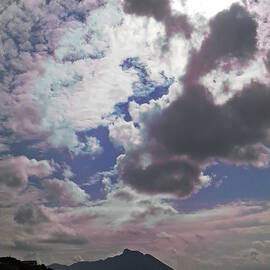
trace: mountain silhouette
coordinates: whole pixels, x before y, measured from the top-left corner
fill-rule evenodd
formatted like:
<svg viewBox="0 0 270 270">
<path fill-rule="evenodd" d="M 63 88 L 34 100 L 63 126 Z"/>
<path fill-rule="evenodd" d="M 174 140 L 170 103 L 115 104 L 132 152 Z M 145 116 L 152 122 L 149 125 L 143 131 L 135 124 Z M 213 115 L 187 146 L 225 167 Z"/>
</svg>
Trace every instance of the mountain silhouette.
<svg viewBox="0 0 270 270">
<path fill-rule="evenodd" d="M 53 269 L 46 267 L 43 263 L 42 265 L 38 265 L 36 261 L 21 261 L 16 259 L 12 257 L 1 257 L 0 260 L 0 270 L 51 270 Z"/>
<path fill-rule="evenodd" d="M 93 261 L 88 261 L 78 262 L 73 264 L 69 266 L 57 264 L 52 264 L 48 266 L 54 270 L 174 270 L 154 257 L 148 254 L 144 254 L 138 251 L 132 251 L 126 248 L 123 253 L 120 255 L 103 260 Z"/>
</svg>

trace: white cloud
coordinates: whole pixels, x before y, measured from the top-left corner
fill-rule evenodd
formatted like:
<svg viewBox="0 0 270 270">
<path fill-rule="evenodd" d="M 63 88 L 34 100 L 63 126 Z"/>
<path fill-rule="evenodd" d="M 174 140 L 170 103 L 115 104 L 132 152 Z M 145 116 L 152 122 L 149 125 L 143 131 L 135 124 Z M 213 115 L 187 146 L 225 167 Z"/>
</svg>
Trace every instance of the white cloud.
<svg viewBox="0 0 270 270">
<path fill-rule="evenodd" d="M 66 180 L 52 179 L 47 179 L 43 181 L 43 186 L 45 189 L 47 193 L 47 197 L 49 201 L 61 202 L 61 203 L 74 205 L 86 203 L 89 199 L 89 195 L 75 183 L 74 182 L 67 179 Z"/>
<path fill-rule="evenodd" d="M 109 126 L 109 134 L 110 138 L 116 145 L 120 145 L 124 147 L 126 151 L 129 150 L 137 145 L 141 144 L 141 137 L 139 129 L 135 127 L 133 122 L 126 122 L 123 118 L 119 118 Z"/>
<path fill-rule="evenodd" d="M 238 92 L 242 90 L 244 86 L 249 84 L 255 80 L 259 82 L 268 84 L 270 81 L 269 72 L 266 68 L 263 57 L 258 55 L 256 58 L 256 60 L 245 66 L 240 66 L 236 63 L 235 67 L 228 72 L 226 72 L 226 67 L 220 67 L 212 71 L 200 79 L 200 82 L 210 91 L 213 96 L 214 100 L 216 104 L 223 104 L 225 103 Z"/>
<path fill-rule="evenodd" d="M 29 176 L 35 176 L 41 178 L 47 177 L 53 173 L 54 169 L 53 165 L 49 161 L 45 160 L 38 161 L 34 159 L 31 160 L 24 156 L 20 156 L 18 157 L 11 157 L 4 160 L 0 160 L 0 167 L 1 171 L 0 176 L 0 184 L 13 188 L 18 188 L 25 187 L 27 184 Z"/>
<path fill-rule="evenodd" d="M 198 14 L 205 17 L 209 19 L 218 13 L 228 8 L 234 3 L 240 3 L 240 1 L 238 0 L 222 0 L 218 1 L 212 0 L 208 0 L 207 2 L 203 0 L 186 0 L 182 1 L 172 0 L 172 7 L 174 10 L 184 12 L 190 16 L 198 16 Z"/>
</svg>

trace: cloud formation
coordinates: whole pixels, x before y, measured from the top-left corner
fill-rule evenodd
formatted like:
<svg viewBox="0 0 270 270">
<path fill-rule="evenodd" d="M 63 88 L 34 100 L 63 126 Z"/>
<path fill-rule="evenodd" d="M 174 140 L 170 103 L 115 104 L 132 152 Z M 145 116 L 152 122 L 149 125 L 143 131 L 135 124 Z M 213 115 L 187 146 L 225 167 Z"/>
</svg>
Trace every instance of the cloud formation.
<svg viewBox="0 0 270 270">
<path fill-rule="evenodd" d="M 137 16 L 142 16 L 151 17 L 155 19 L 155 20 L 164 24 L 166 33 L 168 38 L 172 37 L 174 34 L 178 34 L 180 33 L 184 35 L 188 39 L 190 38 L 193 31 L 193 26 L 189 23 L 187 15 L 180 14 L 174 15 L 171 9 L 169 0 L 147 0 L 143 1 L 137 0 L 124 0 L 124 11 L 128 14 L 133 14 Z"/>
<path fill-rule="evenodd" d="M 265 145 L 269 143 L 270 113 L 268 104 L 270 100 L 270 90 L 268 86 L 254 81 L 242 89 L 224 104 L 216 105 L 210 91 L 198 82 L 201 76 L 206 74 L 221 64 L 227 64 L 229 70 L 234 65 L 232 59 L 242 62 L 247 62 L 254 57 L 257 50 L 256 22 L 249 12 L 240 5 L 234 4 L 228 9 L 217 14 L 209 23 L 210 32 L 203 42 L 199 50 L 192 52 L 187 68 L 186 74 L 182 77 L 184 90 L 182 95 L 164 109 L 157 112 L 144 113 L 141 120 L 144 134 L 143 142 L 134 149 L 127 152 L 126 156 L 119 161 L 118 170 L 121 178 L 125 182 L 138 190 L 150 193 L 173 193 L 181 197 L 187 196 L 197 191 L 202 184 L 201 172 L 203 167 L 217 158 L 226 162 L 237 164 L 251 164 L 257 167 L 264 167 L 269 163 L 270 151 Z"/>
<path fill-rule="evenodd" d="M 238 94 L 231 98 L 228 102 L 223 105 L 215 105 L 208 91 L 203 87 L 198 85 L 188 88 L 183 95 L 169 107 L 163 111 L 162 115 L 153 120 L 148 124 L 149 138 L 154 138 L 172 154 L 182 155 L 186 155 L 195 160 L 206 160 L 210 158 L 217 157 L 235 161 L 251 162 L 260 159 L 260 153 L 268 154 L 268 150 L 259 144 L 266 143 L 268 139 L 268 131 L 270 127 L 269 119 L 270 113 L 268 106 L 270 99 L 270 90 L 267 86 L 256 83 L 253 83 L 246 87 Z"/>
<path fill-rule="evenodd" d="M 11 157 L 0 161 L 0 185 L 4 185 L 11 188 L 21 188 L 25 187 L 28 181 L 28 177 L 35 176 L 41 178 L 47 177 L 53 173 L 55 169 L 49 161 L 45 160 L 39 161 L 32 159 L 31 160 L 24 156 L 20 156 L 18 157 Z"/>
<path fill-rule="evenodd" d="M 47 193 L 47 197 L 48 201 L 59 202 L 66 204 L 76 205 L 79 204 L 84 203 L 89 199 L 89 195 L 75 183 L 74 182 L 67 179 L 63 180 L 55 179 L 45 179 L 42 184 L 44 188 Z"/>
<path fill-rule="evenodd" d="M 200 171 L 198 167 L 190 161 L 185 159 L 168 159 L 158 160 L 154 162 L 150 161 L 150 164 L 144 163 L 144 161 L 139 159 L 144 155 L 148 153 L 143 150 L 126 156 L 120 163 L 118 167 L 118 172 L 121 178 L 127 183 L 139 191 L 155 194 L 156 193 L 172 193 L 182 197 L 189 195 L 192 193 L 196 185 L 200 185 L 199 177 Z M 157 158 L 156 154 L 153 158 Z"/>
<path fill-rule="evenodd" d="M 26 205 L 20 206 L 16 213 L 15 214 L 14 219 L 18 224 L 25 225 L 35 226 L 39 224 L 45 223 L 50 221 L 49 217 L 46 214 L 40 206 L 31 204 L 32 205 Z"/>
<path fill-rule="evenodd" d="M 185 84 L 195 82 L 202 76 L 206 74 L 218 66 L 218 65 L 222 60 L 230 64 L 229 60 L 235 58 L 243 61 L 247 61 L 253 57 L 257 49 L 257 22 L 247 10 L 238 4 L 233 4 L 228 11 L 226 10 L 219 13 L 209 22 L 210 32 L 209 34 L 202 43 L 199 51 L 194 51 L 189 62 L 184 80 Z"/>
<path fill-rule="evenodd" d="M 65 233 L 55 233 L 49 238 L 40 240 L 40 243 L 49 244 L 59 244 L 76 245 L 74 246 L 78 245 L 79 246 L 87 244 L 89 242 L 83 237 L 78 235 L 74 235 Z"/>
</svg>

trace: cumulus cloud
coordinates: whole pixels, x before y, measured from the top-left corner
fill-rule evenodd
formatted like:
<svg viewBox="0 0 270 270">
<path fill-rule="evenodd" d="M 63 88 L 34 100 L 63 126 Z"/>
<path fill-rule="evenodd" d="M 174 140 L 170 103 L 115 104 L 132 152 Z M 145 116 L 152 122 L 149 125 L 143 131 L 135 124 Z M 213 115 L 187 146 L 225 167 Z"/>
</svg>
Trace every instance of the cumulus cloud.
<svg viewBox="0 0 270 270">
<path fill-rule="evenodd" d="M 159 1 L 151 0 L 147 0 L 143 1 L 137 0 L 124 0 L 124 11 L 128 14 L 133 14 L 137 16 L 142 16 L 151 17 L 155 19 L 155 20 L 164 24 L 167 36 L 169 38 L 175 34 L 180 34 L 178 33 L 184 34 L 185 38 L 190 38 L 193 30 L 192 26 L 189 22 L 187 16 L 182 14 L 173 14 L 171 8 L 169 0 L 157 0 Z"/>
<path fill-rule="evenodd" d="M 20 188 L 25 187 L 28 181 L 28 176 L 35 176 L 41 178 L 47 177 L 53 173 L 54 169 L 53 165 L 49 161 L 45 160 L 38 161 L 34 159 L 29 159 L 23 155 L 18 157 L 11 157 L 0 161 L 0 184 L 4 185 L 11 188 Z"/>
<path fill-rule="evenodd" d="M 209 93 L 204 87 L 199 85 L 188 88 L 182 96 L 159 114 L 151 118 L 145 126 L 146 134 L 143 145 L 136 149 L 127 153 L 126 157 L 119 161 L 119 172 L 124 181 L 139 190 L 152 193 L 159 192 L 169 192 L 184 196 L 190 194 L 199 183 L 198 179 L 201 169 L 201 165 L 215 158 L 237 164 L 252 164 L 258 167 L 266 167 L 269 161 L 269 149 L 263 144 L 267 144 L 270 125 L 268 103 L 270 99 L 268 86 L 253 82 L 223 105 L 215 105 Z"/>
<path fill-rule="evenodd" d="M 187 89 L 184 95 L 176 101 L 162 113 L 161 117 L 152 120 L 148 127 L 150 136 L 156 138 L 170 153 L 187 155 L 196 160 L 207 159 L 212 157 L 233 158 L 245 161 L 257 160 L 260 152 L 267 154 L 268 149 L 259 146 L 258 143 L 267 141 L 269 125 L 268 101 L 270 98 L 270 92 L 268 87 L 257 83 L 253 83 L 245 88 L 239 94 L 234 96 L 225 104 L 220 106 L 214 105 L 213 101 L 204 87 L 198 85 Z"/>
<path fill-rule="evenodd" d="M 47 199 L 50 201 L 59 202 L 67 204 L 75 205 L 84 203 L 89 199 L 89 195 L 74 182 L 67 179 L 66 180 L 52 179 L 45 179 L 42 184 L 47 193 Z"/>
<path fill-rule="evenodd" d="M 187 69 L 184 81 L 190 83 L 198 80 L 201 76 L 206 74 L 217 67 L 219 61 L 228 58 L 235 58 L 241 60 L 248 60 L 253 57 L 257 49 L 257 22 L 247 10 L 238 4 L 233 4 L 229 10 L 226 10 L 219 13 L 209 22 L 210 29 L 210 33 L 203 42 L 199 51 L 195 51 L 191 56 Z"/>
<path fill-rule="evenodd" d="M 140 144 L 134 149 L 128 151 L 125 157 L 119 160 L 117 168 L 121 178 L 126 183 L 141 191 L 151 193 L 173 193 L 181 197 L 188 196 L 204 186 L 210 185 L 211 180 L 204 182 L 201 172 L 206 163 L 211 163 L 215 158 L 235 164 L 251 164 L 257 167 L 266 167 L 269 161 L 269 149 L 266 145 L 269 141 L 269 122 L 268 103 L 270 99 L 269 92 L 269 87 L 261 83 L 254 81 L 238 90 L 238 94 L 231 97 L 224 103 L 220 105 L 215 104 L 213 97 L 208 89 L 198 82 L 201 76 L 206 74 L 221 63 L 228 63 L 230 70 L 234 64 L 230 59 L 236 59 L 236 63 L 248 61 L 253 58 L 257 50 L 257 39 L 256 35 L 257 25 L 256 21 L 244 7 L 234 4 L 227 10 L 220 12 L 209 22 L 210 32 L 206 37 L 198 51 L 192 53 L 187 68 L 186 73 L 183 77 L 184 93 L 162 110 L 148 111 L 141 116 L 142 130 L 143 137 Z"/>
<path fill-rule="evenodd" d="M 30 204 L 32 205 L 26 205 L 20 206 L 20 207 L 15 214 L 14 219 L 18 224 L 24 225 L 28 225 L 35 226 L 39 224 L 45 223 L 50 221 L 49 217 L 46 214 L 41 206 Z"/>
<path fill-rule="evenodd" d="M 118 170 L 121 178 L 128 184 L 140 191 L 151 193 L 174 193 L 183 197 L 192 193 L 194 186 L 199 184 L 198 176 L 199 178 L 200 171 L 197 166 L 190 161 L 185 159 L 169 159 L 157 161 L 155 162 L 149 161 L 150 165 L 142 160 L 140 160 L 144 154 L 142 151 L 135 153 L 127 154 L 120 163 Z"/>
<path fill-rule="evenodd" d="M 86 19 L 90 13 L 101 5 L 105 4 L 106 1 L 77 1 L 73 0 L 65 1 L 43 1 L 35 2 L 26 0 L 17 2 L 5 1 L 1 4 L 2 11 L 0 15 L 0 20 L 1 24 L 0 35 L 1 48 L 0 55 L 0 83 L 3 90 L 0 103 L 1 111 L 1 130 L 4 134 L 8 132 L 14 135 L 9 137 L 8 143 L 12 143 L 15 137 L 20 136 L 20 139 L 28 139 L 33 138 L 42 140 L 44 144 L 38 146 L 44 146 L 45 142 L 53 147 L 67 147 L 75 154 L 90 154 L 102 151 L 97 146 L 91 145 L 95 148 L 94 152 L 90 145 L 94 141 L 83 144 L 77 139 L 76 130 L 66 115 L 61 114 L 57 115 L 57 107 L 51 105 L 51 100 L 54 104 L 57 99 L 52 99 L 50 93 L 59 91 L 61 89 L 75 86 L 79 82 L 81 77 L 75 73 L 72 80 L 61 77 L 61 72 L 57 77 L 57 72 L 49 78 L 48 83 L 36 83 L 37 78 L 46 76 L 46 63 L 50 61 L 55 62 L 55 56 L 57 56 L 57 49 L 64 47 L 64 44 L 59 43 L 64 33 L 69 27 L 76 28 L 85 23 Z M 9 149 L 3 145 L 4 150 Z M 59 112 L 63 109 L 58 107 Z M 65 66 L 58 63 L 58 66 Z"/>
</svg>

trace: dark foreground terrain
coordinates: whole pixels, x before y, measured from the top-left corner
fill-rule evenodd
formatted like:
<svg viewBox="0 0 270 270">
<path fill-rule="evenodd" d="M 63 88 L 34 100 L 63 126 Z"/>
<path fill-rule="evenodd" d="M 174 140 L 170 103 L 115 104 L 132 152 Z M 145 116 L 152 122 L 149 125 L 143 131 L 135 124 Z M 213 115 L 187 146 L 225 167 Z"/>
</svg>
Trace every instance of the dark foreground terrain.
<svg viewBox="0 0 270 270">
<path fill-rule="evenodd" d="M 54 270 L 173 270 L 172 268 L 166 265 L 154 257 L 148 254 L 143 254 L 138 251 L 133 251 L 125 249 L 123 253 L 120 255 L 102 260 L 90 262 L 84 261 L 86 262 L 81 262 L 75 263 L 69 266 L 61 265 L 57 264 L 53 264 L 48 266 Z"/>
<path fill-rule="evenodd" d="M 44 265 L 37 265 L 35 261 L 21 261 L 11 257 L 3 257 L 1 258 L 0 259 L 0 270 L 52 270 L 51 268 L 47 267 Z"/>
<path fill-rule="evenodd" d="M 69 266 L 57 264 L 53 264 L 48 266 L 43 265 L 39 265 L 34 261 L 21 261 L 11 257 L 4 257 L 0 258 L 0 270 L 173 270 L 172 268 L 166 265 L 154 257 L 148 254 L 144 254 L 138 251 L 133 251 L 125 249 L 123 253 L 120 255 L 103 260 L 78 262 L 73 264 Z"/>
</svg>

